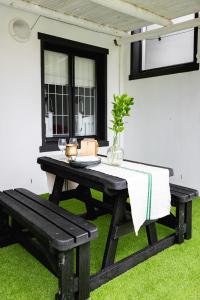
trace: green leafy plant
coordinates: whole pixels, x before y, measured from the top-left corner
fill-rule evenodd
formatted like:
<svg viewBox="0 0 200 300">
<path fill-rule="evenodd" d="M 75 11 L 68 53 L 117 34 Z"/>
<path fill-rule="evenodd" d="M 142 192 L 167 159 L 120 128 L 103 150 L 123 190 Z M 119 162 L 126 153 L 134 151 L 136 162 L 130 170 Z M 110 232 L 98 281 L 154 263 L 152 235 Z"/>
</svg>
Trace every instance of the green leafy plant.
<svg viewBox="0 0 200 300">
<path fill-rule="evenodd" d="M 129 116 L 129 113 L 131 109 L 131 106 L 134 105 L 134 98 L 130 97 L 125 93 L 121 95 L 113 95 L 114 100 L 113 105 L 112 113 L 113 119 L 111 122 L 112 122 L 112 126 L 113 127 L 109 128 L 115 132 L 115 134 L 121 133 L 124 129 L 124 117 Z"/>
</svg>

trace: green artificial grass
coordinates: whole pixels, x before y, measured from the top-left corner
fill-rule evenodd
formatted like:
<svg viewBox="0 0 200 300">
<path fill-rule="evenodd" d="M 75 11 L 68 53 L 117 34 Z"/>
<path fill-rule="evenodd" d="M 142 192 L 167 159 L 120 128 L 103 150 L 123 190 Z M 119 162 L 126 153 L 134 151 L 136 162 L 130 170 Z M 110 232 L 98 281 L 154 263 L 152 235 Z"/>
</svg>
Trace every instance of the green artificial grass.
<svg viewBox="0 0 200 300">
<path fill-rule="evenodd" d="M 200 201 L 193 201 L 193 238 L 180 245 L 175 245 L 151 258 L 106 284 L 91 293 L 91 300 L 169 300 L 175 299 L 178 300 L 191 300 L 200 299 L 200 283 L 199 285 L 200 274 Z M 57 278 L 53 275 L 25 250 L 20 245 L 16 244 L 0 249 L 0 300 L 43 300 L 54 299 L 54 296 L 57 291 Z M 95 273 L 100 269 L 102 257 L 105 245 L 110 217 L 106 215 L 99 218 L 93 222 L 99 228 L 99 238 L 91 243 L 91 273 Z M 117 260 L 119 260 L 135 251 L 140 249 L 147 245 L 147 240 L 144 228 L 141 228 L 138 238 L 132 233 L 120 239 L 117 254 Z M 84 205 L 80 202 L 76 200 L 70 200 L 62 202 L 61 206 L 77 214 L 84 212 Z M 159 237 L 163 237 L 171 233 L 171 231 L 160 225 L 158 228 Z M 101 194 L 95 191 L 92 191 L 94 197 L 101 199 Z M 47 194 L 42 197 L 46 198 Z"/>
</svg>

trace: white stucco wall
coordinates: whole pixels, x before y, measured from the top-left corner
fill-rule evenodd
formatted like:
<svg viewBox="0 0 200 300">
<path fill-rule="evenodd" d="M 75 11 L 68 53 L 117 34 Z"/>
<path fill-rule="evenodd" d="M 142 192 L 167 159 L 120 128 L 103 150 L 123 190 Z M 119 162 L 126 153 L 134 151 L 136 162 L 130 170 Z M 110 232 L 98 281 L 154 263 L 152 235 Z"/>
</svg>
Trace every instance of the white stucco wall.
<svg viewBox="0 0 200 300">
<path fill-rule="evenodd" d="M 130 62 L 129 47 L 124 48 L 124 89 L 131 95 L 135 97 L 135 105 L 127 124 L 124 138 L 125 158 L 172 167 L 175 173 L 171 180 L 176 183 L 189 186 L 200 189 L 200 71 L 177 74 L 129 81 L 128 78 L 130 67 Z"/>
<path fill-rule="evenodd" d="M 32 27 L 38 16 L 18 10 L 0 5 L 0 114 L 0 190 L 16 187 L 25 187 L 37 193 L 47 192 L 46 178 L 45 174 L 40 169 L 36 162 L 38 156 L 41 155 L 38 150 L 41 143 L 41 94 L 40 71 L 40 42 L 37 37 L 37 32 L 40 32 L 102 47 L 109 48 L 108 63 L 108 111 L 111 110 L 112 95 L 119 92 L 119 72 L 118 68 L 119 54 L 118 48 L 113 43 L 113 37 L 107 35 L 94 32 L 41 17 L 32 32 L 31 39 L 25 43 L 20 43 L 16 41 L 9 35 L 8 26 L 10 20 L 17 17 L 24 18 Z"/>
<path fill-rule="evenodd" d="M 108 113 L 111 109 L 112 94 L 119 92 L 119 48 L 114 46 L 112 37 L 41 17 L 33 30 L 30 41 L 26 43 L 20 43 L 16 41 L 9 35 L 8 26 L 10 20 L 20 16 L 32 26 L 38 16 L 0 5 L 0 134 L 0 190 L 15 187 L 25 187 L 37 193 L 47 192 L 46 177 L 36 162 L 41 144 L 41 97 L 40 74 L 40 42 L 37 37 L 37 32 L 41 32 L 102 47 L 108 48 L 110 52 L 108 56 Z M 175 174 L 171 181 L 200 189 L 200 156 L 200 71 L 150 78 L 131 81 L 128 80 L 130 60 L 129 45 L 123 51 L 122 59 L 121 92 L 126 91 L 135 98 L 135 105 L 131 116 L 128 120 L 124 137 L 125 158 L 173 167 Z M 107 119 L 110 120 L 110 114 Z"/>
</svg>

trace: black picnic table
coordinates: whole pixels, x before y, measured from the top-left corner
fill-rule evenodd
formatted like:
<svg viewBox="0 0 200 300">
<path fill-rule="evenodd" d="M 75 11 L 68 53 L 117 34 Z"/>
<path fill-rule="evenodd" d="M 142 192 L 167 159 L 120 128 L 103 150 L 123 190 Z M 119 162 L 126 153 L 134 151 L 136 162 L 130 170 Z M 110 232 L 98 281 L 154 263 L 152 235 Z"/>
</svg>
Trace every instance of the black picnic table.
<svg viewBox="0 0 200 300">
<path fill-rule="evenodd" d="M 176 241 L 176 232 L 158 241 L 156 229 L 156 220 L 149 221 L 144 223 L 146 230 L 148 241 L 148 246 L 141 250 L 117 262 L 115 262 L 116 251 L 119 238 L 135 230 L 134 229 L 131 216 L 130 205 L 127 201 L 128 195 L 127 184 L 126 180 L 119 177 L 112 176 L 90 169 L 79 169 L 72 167 L 64 161 L 60 161 L 56 159 L 48 157 L 39 157 L 37 161 L 40 165 L 42 170 L 55 175 L 55 180 L 52 193 L 49 197 L 49 200 L 59 205 L 59 201 L 75 198 L 84 202 L 86 207 L 86 213 L 84 217 L 91 220 L 95 219 L 99 216 L 107 214 L 111 214 L 111 221 L 103 258 L 102 259 L 102 269 L 90 278 L 90 289 L 93 290 L 106 282 L 119 275 L 159 252 L 173 245 Z M 63 191 L 63 185 L 65 180 L 70 180 L 78 183 L 77 188 L 69 191 Z M 90 190 L 91 188 L 95 189 L 103 193 L 103 202 L 93 198 Z M 173 175 L 173 171 L 171 168 L 167 168 L 171 177 Z M 151 166 L 153 165 L 145 164 Z"/>
</svg>

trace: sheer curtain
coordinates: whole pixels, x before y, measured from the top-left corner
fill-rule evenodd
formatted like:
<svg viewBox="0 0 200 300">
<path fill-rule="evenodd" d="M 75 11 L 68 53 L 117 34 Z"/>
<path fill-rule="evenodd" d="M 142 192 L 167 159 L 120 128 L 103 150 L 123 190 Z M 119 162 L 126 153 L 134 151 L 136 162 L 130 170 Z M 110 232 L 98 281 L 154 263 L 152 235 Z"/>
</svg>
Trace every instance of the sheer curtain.
<svg viewBox="0 0 200 300">
<path fill-rule="evenodd" d="M 61 53 L 50 51 L 44 50 L 44 67 L 45 87 L 46 91 L 45 100 L 45 105 L 46 115 L 45 119 L 46 129 L 46 137 L 51 137 L 59 135 L 65 135 L 69 133 L 69 120 L 68 97 L 68 55 Z"/>
<path fill-rule="evenodd" d="M 95 60 L 79 57 L 75 57 L 75 129 L 76 135 L 82 136 L 87 135 L 95 135 L 96 133 L 96 86 L 95 77 L 96 79 L 95 72 Z"/>
</svg>

